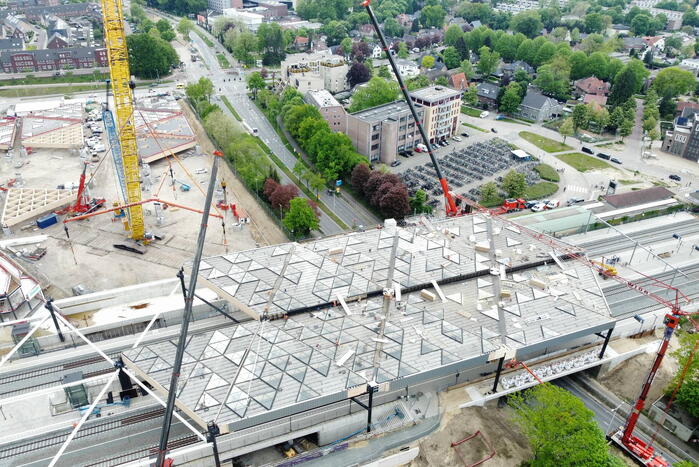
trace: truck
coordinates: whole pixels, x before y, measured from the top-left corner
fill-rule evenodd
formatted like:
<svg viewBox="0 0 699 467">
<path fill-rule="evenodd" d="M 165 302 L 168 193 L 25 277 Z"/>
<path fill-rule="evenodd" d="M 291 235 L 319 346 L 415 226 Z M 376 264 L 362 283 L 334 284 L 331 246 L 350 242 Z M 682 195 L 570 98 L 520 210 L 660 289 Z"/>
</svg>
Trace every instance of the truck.
<svg viewBox="0 0 699 467">
<path fill-rule="evenodd" d="M 197 60 L 197 55 L 193 54 L 191 56 L 191 60 L 192 62 L 196 62 Z"/>
<path fill-rule="evenodd" d="M 509 212 L 519 211 L 526 208 L 526 200 L 519 198 L 515 199 L 513 198 L 509 198 L 504 201 L 501 207 L 501 211 L 506 213 Z"/>
</svg>

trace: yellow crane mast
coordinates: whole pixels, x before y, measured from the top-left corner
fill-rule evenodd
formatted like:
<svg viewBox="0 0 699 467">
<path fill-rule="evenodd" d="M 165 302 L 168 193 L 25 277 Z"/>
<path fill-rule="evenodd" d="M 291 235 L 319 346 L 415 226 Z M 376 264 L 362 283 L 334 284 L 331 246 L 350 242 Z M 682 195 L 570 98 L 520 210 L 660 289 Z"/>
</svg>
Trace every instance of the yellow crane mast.
<svg viewBox="0 0 699 467">
<path fill-rule="evenodd" d="M 121 0 L 101 0 L 104 28 L 104 34 L 108 55 L 110 74 L 116 113 L 116 127 L 120 144 L 123 164 L 126 193 L 126 204 L 131 205 L 128 209 L 128 214 L 132 239 L 139 240 L 143 238 L 145 232 L 142 205 L 133 203 L 140 203 L 141 199 L 140 173 L 134 117 L 133 96 L 134 85 L 129 71 L 128 54 L 124 24 L 123 8 Z"/>
</svg>

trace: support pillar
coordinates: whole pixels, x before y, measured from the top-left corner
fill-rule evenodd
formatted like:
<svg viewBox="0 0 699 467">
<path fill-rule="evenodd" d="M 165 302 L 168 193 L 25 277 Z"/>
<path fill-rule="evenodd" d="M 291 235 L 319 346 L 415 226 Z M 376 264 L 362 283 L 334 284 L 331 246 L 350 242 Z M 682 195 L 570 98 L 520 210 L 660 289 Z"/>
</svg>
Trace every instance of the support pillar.
<svg viewBox="0 0 699 467">
<path fill-rule="evenodd" d="M 49 311 L 54 325 L 56 329 L 58 335 L 61 342 L 65 342 L 65 338 L 58 324 L 58 322 L 55 315 L 55 311 L 53 306 L 52 303 L 54 299 L 53 298 L 49 298 L 46 302 L 45 306 Z"/>
<path fill-rule="evenodd" d="M 603 357 L 612 334 L 613 328 L 610 328 L 607 333 L 601 350 L 599 355 L 599 359 L 602 359 Z"/>
<path fill-rule="evenodd" d="M 217 445 L 216 437 L 220 434 L 220 430 L 218 426 L 212 421 L 207 423 L 207 441 L 212 443 L 213 451 L 215 466 L 220 467 L 220 460 Z"/>
<path fill-rule="evenodd" d="M 492 392 L 495 393 L 497 392 L 497 385 L 498 387 L 500 377 L 504 362 L 505 357 L 503 355 L 498 361 L 498 365 L 495 378 L 493 387 Z"/>
</svg>

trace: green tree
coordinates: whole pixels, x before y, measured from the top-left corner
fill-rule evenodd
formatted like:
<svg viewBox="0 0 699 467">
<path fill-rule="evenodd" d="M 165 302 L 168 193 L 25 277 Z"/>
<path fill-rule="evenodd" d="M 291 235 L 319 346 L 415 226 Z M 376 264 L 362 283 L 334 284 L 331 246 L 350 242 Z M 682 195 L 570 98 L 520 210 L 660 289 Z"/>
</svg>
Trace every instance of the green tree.
<svg viewBox="0 0 699 467">
<path fill-rule="evenodd" d="M 256 99 L 258 90 L 265 88 L 266 83 L 260 72 L 253 72 L 247 76 L 247 87 L 253 91 L 253 98 Z"/>
<path fill-rule="evenodd" d="M 623 110 L 621 106 L 616 106 L 610 115 L 609 121 L 607 126 L 610 130 L 615 131 L 620 128 L 626 117 Z"/>
<path fill-rule="evenodd" d="M 634 35 L 639 36 L 651 35 L 655 33 L 656 28 L 656 24 L 653 18 L 648 14 L 644 13 L 638 15 L 634 17 L 630 24 L 631 30 Z"/>
<path fill-rule="evenodd" d="M 488 76 L 495 71 L 500 61 L 500 55 L 496 52 L 492 52 L 489 47 L 484 46 L 479 49 L 479 60 L 477 66 L 478 71 L 484 76 Z"/>
<path fill-rule="evenodd" d="M 619 129 L 619 134 L 621 137 L 622 142 L 624 138 L 632 133 L 633 125 L 634 125 L 632 120 L 628 119 L 627 119 L 622 122 L 622 123 Z"/>
<path fill-rule="evenodd" d="M 156 27 L 159 32 L 162 39 L 169 42 L 176 38 L 176 34 L 172 27 L 170 22 L 165 19 L 161 19 L 156 23 Z"/>
<path fill-rule="evenodd" d="M 513 31 L 521 33 L 530 38 L 538 36 L 543 28 L 543 24 L 539 12 L 533 10 L 529 10 L 518 13 L 510 19 L 510 27 Z"/>
<path fill-rule="evenodd" d="M 243 26 L 229 29 L 224 34 L 224 44 L 232 53 L 235 59 L 249 67 L 255 63 L 255 55 L 258 50 L 258 45 L 259 45 L 257 36 L 251 32 Z"/>
<path fill-rule="evenodd" d="M 610 453 L 603 433 L 597 424 L 592 411 L 586 408 L 582 401 L 563 389 L 548 383 L 544 383 L 509 397 L 508 403 L 515 411 L 514 420 L 528 440 L 534 455 L 530 466 L 551 466 L 570 467 L 578 465 L 597 466 L 616 466 L 624 464 Z"/>
<path fill-rule="evenodd" d="M 185 89 L 185 92 L 188 98 L 194 102 L 202 100 L 209 102 L 214 90 L 213 84 L 211 80 L 205 77 L 201 77 L 197 82 L 188 84 Z"/>
<path fill-rule="evenodd" d="M 430 82 L 429 78 L 421 73 L 420 75 L 410 78 L 405 81 L 406 86 L 409 91 L 411 91 L 429 86 Z"/>
<path fill-rule="evenodd" d="M 649 117 L 651 118 L 644 119 L 642 123 L 642 127 L 645 132 L 649 132 L 657 126 L 657 121 L 655 118 Z"/>
<path fill-rule="evenodd" d="M 563 122 L 559 128 L 559 132 L 563 137 L 563 143 L 565 143 L 567 137 L 573 135 L 575 131 L 575 126 L 572 118 L 566 118 Z"/>
<path fill-rule="evenodd" d="M 502 187 L 509 197 L 514 198 L 520 198 L 525 196 L 527 186 L 525 174 L 511 170 L 504 176 L 502 183 Z"/>
<path fill-rule="evenodd" d="M 443 75 L 441 75 L 437 77 L 434 82 L 435 85 L 444 86 L 448 86 L 449 84 L 449 82 L 447 77 Z"/>
<path fill-rule="evenodd" d="M 563 57 L 557 56 L 550 62 L 539 67 L 537 71 L 537 77 L 534 83 L 546 94 L 552 95 L 558 99 L 566 99 L 570 93 L 570 66 L 567 60 Z"/>
<path fill-rule="evenodd" d="M 480 189 L 480 200 L 482 204 L 487 205 L 492 205 L 498 202 L 499 198 L 498 193 L 498 188 L 495 182 L 491 181 L 482 185 Z"/>
<path fill-rule="evenodd" d="M 609 105 L 614 106 L 624 103 L 641 90 L 643 83 L 648 76 L 649 72 L 641 61 L 636 59 L 633 59 L 621 69 L 614 78 L 613 81 L 608 102 Z"/>
<path fill-rule="evenodd" d="M 257 30 L 257 35 L 264 65 L 278 65 L 285 57 L 285 38 L 281 27 L 276 23 L 262 23 Z"/>
<path fill-rule="evenodd" d="M 475 84 L 471 84 L 464 92 L 464 102 L 470 105 L 475 106 L 478 102 L 477 87 Z"/>
<path fill-rule="evenodd" d="M 583 20 L 585 25 L 585 29 L 587 33 L 603 33 L 607 26 L 606 21 L 604 16 L 599 13 L 590 13 L 585 16 Z"/>
<path fill-rule="evenodd" d="M 470 61 L 471 60 L 466 59 L 461 62 L 461 71 L 464 72 L 465 76 L 470 79 L 474 76 L 473 66 L 472 65 Z"/>
<path fill-rule="evenodd" d="M 310 189 L 311 187 L 314 191 L 317 199 L 319 191 L 323 189 L 326 185 L 326 180 L 319 174 L 311 173 L 309 179 Z"/>
<path fill-rule="evenodd" d="M 391 17 L 391 18 L 386 19 L 383 26 L 383 30 L 386 35 L 390 37 L 402 37 L 404 32 L 402 27 L 397 21 L 397 20 Z"/>
<path fill-rule="evenodd" d="M 407 46 L 405 42 L 402 42 L 399 44 L 398 57 L 402 59 L 407 59 L 409 54 L 408 51 Z"/>
<path fill-rule="evenodd" d="M 422 59 L 421 64 L 423 68 L 430 69 L 434 66 L 435 60 L 433 56 L 429 55 L 425 55 Z"/>
<path fill-rule="evenodd" d="M 676 97 L 687 93 L 695 88 L 696 84 L 696 79 L 692 72 L 675 67 L 670 67 L 662 70 L 658 73 L 653 83 L 653 88 L 665 96 Z"/>
<path fill-rule="evenodd" d="M 690 360 L 690 358 L 699 338 L 699 334 L 695 334 L 684 332 L 678 332 L 677 336 L 679 344 L 677 349 L 670 354 L 677 360 L 678 370 L 676 374 L 665 390 L 667 394 L 671 394 L 677 387 L 677 385 L 681 383 L 676 395 L 676 402 L 695 417 L 699 417 L 699 360 L 695 357 Z M 686 372 L 683 379 L 682 373 L 686 366 Z"/>
<path fill-rule="evenodd" d="M 420 21 L 425 28 L 440 28 L 443 26 L 446 12 L 441 5 L 428 5 L 422 8 L 420 16 Z"/>
<path fill-rule="evenodd" d="M 456 68 L 460 66 L 460 56 L 457 50 L 452 46 L 448 46 L 442 53 L 442 57 L 445 65 L 448 69 L 452 69 Z"/>
<path fill-rule="evenodd" d="M 379 69 L 378 74 L 379 77 L 386 79 L 391 79 L 392 76 L 391 73 L 386 65 L 382 65 Z"/>
<path fill-rule="evenodd" d="M 573 108 L 572 119 L 574 130 L 575 131 L 581 128 L 587 128 L 590 116 L 589 113 L 589 107 L 582 104 L 578 104 Z"/>
<path fill-rule="evenodd" d="M 170 73 L 171 67 L 179 63 L 179 58 L 173 47 L 166 41 L 141 33 L 143 34 L 134 34 L 127 36 L 127 45 L 128 49 L 130 70 L 132 74 L 139 78 L 152 79 L 162 77 Z"/>
<path fill-rule="evenodd" d="M 458 40 L 463 36 L 463 32 L 460 26 L 454 24 L 454 25 L 449 26 L 445 34 L 444 41 L 445 45 L 450 46 L 456 46 Z"/>
<path fill-rule="evenodd" d="M 521 103 L 522 99 L 521 87 L 516 81 L 512 81 L 506 88 L 500 100 L 498 108 L 501 112 L 512 115 L 516 113 Z"/>
<path fill-rule="evenodd" d="M 432 207 L 426 204 L 427 200 L 427 194 L 422 190 L 417 190 L 414 197 L 411 197 L 409 201 L 410 205 L 410 209 L 415 215 L 424 213 L 431 214 L 432 212 Z"/>
<path fill-rule="evenodd" d="M 177 30 L 185 39 L 194 28 L 194 23 L 190 20 L 186 18 L 182 18 L 178 23 L 177 26 Z"/>
<path fill-rule="evenodd" d="M 347 37 L 346 37 L 339 43 L 342 48 L 344 55 L 349 56 L 351 52 L 353 43 L 351 38 Z"/>
<path fill-rule="evenodd" d="M 397 99 L 400 91 L 395 81 L 387 81 L 378 77 L 374 77 L 369 81 L 367 85 L 360 88 L 352 97 L 351 104 L 349 108 L 349 112 L 356 112 L 368 108 L 391 102 Z"/>
<path fill-rule="evenodd" d="M 282 221 L 287 230 L 291 231 L 294 236 L 304 236 L 309 234 L 311 230 L 318 230 L 319 226 L 319 220 L 312 208 L 307 199 L 298 197 L 291 200 L 289 204 L 290 206 L 289 210 Z"/>
</svg>

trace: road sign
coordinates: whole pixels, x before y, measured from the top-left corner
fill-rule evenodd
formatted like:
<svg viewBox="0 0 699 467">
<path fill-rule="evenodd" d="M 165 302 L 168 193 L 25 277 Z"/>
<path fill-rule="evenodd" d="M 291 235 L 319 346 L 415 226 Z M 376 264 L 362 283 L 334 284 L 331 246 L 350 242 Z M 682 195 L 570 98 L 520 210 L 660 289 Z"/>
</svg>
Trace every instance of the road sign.
<svg viewBox="0 0 699 467">
<path fill-rule="evenodd" d="M 338 187 L 342 185 L 342 180 L 336 180 L 336 186 Z"/>
</svg>

